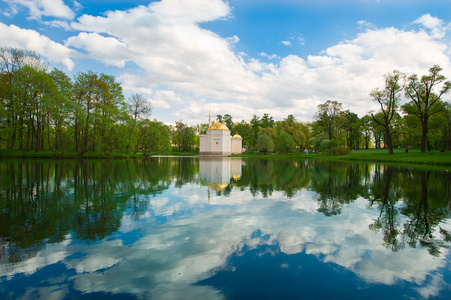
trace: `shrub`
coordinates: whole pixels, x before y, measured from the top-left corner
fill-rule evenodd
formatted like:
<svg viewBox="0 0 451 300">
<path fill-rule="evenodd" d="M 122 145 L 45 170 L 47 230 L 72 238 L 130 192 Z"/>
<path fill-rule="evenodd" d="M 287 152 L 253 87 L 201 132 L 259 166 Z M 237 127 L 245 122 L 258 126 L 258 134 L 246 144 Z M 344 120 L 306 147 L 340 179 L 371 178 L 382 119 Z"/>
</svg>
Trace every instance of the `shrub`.
<svg viewBox="0 0 451 300">
<path fill-rule="evenodd" d="M 350 150 L 346 148 L 343 146 L 337 146 L 330 149 L 330 154 L 333 155 L 345 155 L 349 154 Z"/>
</svg>

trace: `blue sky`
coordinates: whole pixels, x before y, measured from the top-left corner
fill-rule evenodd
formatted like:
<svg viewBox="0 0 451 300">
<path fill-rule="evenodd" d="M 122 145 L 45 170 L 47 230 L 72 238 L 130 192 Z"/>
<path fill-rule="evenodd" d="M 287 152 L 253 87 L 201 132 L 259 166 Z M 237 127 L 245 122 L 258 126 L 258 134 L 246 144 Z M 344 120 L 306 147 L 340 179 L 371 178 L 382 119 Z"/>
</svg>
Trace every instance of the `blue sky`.
<svg viewBox="0 0 451 300">
<path fill-rule="evenodd" d="M 260 116 L 267 112 L 278 121 L 292 113 L 300 121 L 312 121 L 318 105 L 326 100 L 336 100 L 343 103 L 344 108 L 362 115 L 378 108 L 369 97 L 370 90 L 383 85 L 383 75 L 396 69 L 409 74 L 425 74 L 432 65 L 439 64 L 448 78 L 451 74 L 451 2 L 447 0 L 336 0 L 297 1 L 291 0 L 192 0 L 122 1 L 3 0 L 0 4 L 0 38 L 2 46 L 12 46 L 36 51 L 51 68 L 60 68 L 70 76 L 89 70 L 114 75 L 122 84 L 127 98 L 133 93 L 142 93 L 154 106 L 152 117 L 170 124 L 178 120 L 191 124 L 206 122 L 211 107 L 213 114 L 230 114 L 235 121 L 250 120 L 253 114 Z"/>
</svg>

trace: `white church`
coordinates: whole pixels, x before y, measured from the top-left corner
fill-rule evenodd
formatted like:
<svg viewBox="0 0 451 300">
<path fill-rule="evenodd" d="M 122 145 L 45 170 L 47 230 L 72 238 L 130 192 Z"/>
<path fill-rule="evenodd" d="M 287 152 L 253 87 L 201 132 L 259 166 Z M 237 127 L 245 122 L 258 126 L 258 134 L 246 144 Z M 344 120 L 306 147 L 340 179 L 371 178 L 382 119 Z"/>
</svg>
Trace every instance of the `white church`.
<svg viewBox="0 0 451 300">
<path fill-rule="evenodd" d="M 207 129 L 206 134 L 199 134 L 199 148 L 200 150 L 199 155 L 219 155 L 226 156 L 232 154 L 242 154 L 242 137 L 236 133 L 232 138 L 229 128 L 225 124 L 218 122 L 212 124 L 211 115 L 211 111 L 210 109 L 209 118 L 209 128 Z"/>
</svg>

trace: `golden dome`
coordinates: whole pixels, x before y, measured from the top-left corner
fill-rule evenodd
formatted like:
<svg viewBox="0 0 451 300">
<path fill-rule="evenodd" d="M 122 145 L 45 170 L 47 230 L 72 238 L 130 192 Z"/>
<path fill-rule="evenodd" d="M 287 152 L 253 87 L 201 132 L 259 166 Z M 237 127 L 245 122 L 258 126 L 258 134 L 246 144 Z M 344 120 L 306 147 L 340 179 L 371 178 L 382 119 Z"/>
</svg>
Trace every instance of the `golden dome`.
<svg viewBox="0 0 451 300">
<path fill-rule="evenodd" d="M 218 192 L 223 191 L 225 190 L 228 185 L 229 184 L 223 183 L 211 183 L 207 185 L 213 189 Z"/>
<path fill-rule="evenodd" d="M 241 179 L 241 175 L 237 174 L 233 174 L 232 177 L 236 182 L 238 180 Z"/>
<path fill-rule="evenodd" d="M 218 122 L 217 123 L 213 123 L 208 129 L 209 130 L 229 130 L 227 126 L 225 124 Z"/>
<path fill-rule="evenodd" d="M 239 134 L 235 134 L 232 138 L 242 138 Z"/>
</svg>

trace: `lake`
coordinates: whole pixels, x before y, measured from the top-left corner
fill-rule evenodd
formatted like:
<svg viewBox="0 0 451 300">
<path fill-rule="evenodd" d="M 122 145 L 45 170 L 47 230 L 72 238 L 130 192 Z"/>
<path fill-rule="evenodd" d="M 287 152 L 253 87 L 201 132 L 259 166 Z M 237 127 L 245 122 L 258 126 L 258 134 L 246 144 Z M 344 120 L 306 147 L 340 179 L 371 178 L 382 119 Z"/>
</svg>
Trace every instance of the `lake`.
<svg viewBox="0 0 451 300">
<path fill-rule="evenodd" d="M 0 299 L 379 299 L 451 299 L 451 173 L 445 168 L 435 167 L 335 162 L 308 160 L 222 158 L 204 157 L 154 157 L 147 160 L 0 160 Z"/>
</svg>

